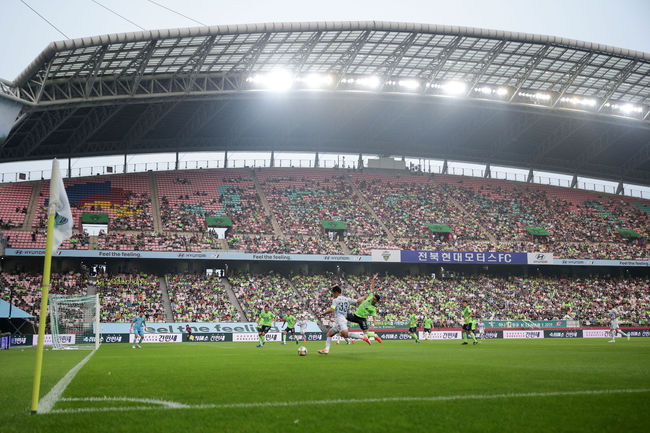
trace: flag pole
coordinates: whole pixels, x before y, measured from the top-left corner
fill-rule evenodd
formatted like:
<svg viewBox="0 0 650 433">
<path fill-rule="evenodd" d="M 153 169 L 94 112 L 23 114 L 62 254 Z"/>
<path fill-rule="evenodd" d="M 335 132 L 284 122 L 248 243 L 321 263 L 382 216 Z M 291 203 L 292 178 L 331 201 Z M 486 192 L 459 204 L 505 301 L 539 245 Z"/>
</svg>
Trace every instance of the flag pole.
<svg viewBox="0 0 650 433">
<path fill-rule="evenodd" d="M 40 311 L 38 334 L 38 342 L 36 354 L 36 363 L 34 377 L 31 410 L 32 415 L 36 413 L 38 408 L 44 344 L 44 338 L 45 332 L 49 290 L 53 239 L 53 234 L 55 222 L 56 206 L 59 197 L 58 186 L 59 168 L 58 161 L 54 159 L 52 165 L 52 175 L 50 181 L 50 192 L 48 212 L 47 239 L 43 272 L 42 289 L 42 295 Z"/>
</svg>

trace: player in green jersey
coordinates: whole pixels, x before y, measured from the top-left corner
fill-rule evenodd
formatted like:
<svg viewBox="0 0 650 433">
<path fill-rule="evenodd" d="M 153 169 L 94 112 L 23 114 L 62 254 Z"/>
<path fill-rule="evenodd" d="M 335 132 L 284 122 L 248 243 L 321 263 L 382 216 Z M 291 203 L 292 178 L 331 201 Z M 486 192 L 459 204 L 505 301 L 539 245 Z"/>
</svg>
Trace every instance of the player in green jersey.
<svg viewBox="0 0 650 433">
<path fill-rule="evenodd" d="M 474 345 L 478 344 L 474 331 L 475 327 L 475 323 L 472 317 L 471 309 L 468 304 L 467 300 L 463 300 L 463 308 L 462 315 L 465 321 L 462 327 L 463 330 L 462 335 L 463 340 L 462 344 L 467 346 L 468 342 L 466 341 L 467 335 L 471 336 Z"/>
<path fill-rule="evenodd" d="M 409 335 L 414 339 L 416 343 L 419 343 L 419 340 L 417 332 L 417 324 L 418 320 L 416 314 L 415 314 L 413 309 L 411 307 L 409 317 L 408 316 L 409 321 Z"/>
<path fill-rule="evenodd" d="M 298 346 L 299 342 L 294 329 L 296 319 L 290 312 L 288 315 L 286 314 L 283 315 L 283 322 L 282 327 L 286 323 L 287 327 L 284 330 L 282 336 L 282 344 L 284 345 L 286 344 L 287 334 L 290 332 Z"/>
<path fill-rule="evenodd" d="M 433 321 L 430 317 L 426 317 L 424 320 L 424 328 L 423 332 L 424 340 L 427 341 L 428 339 L 432 339 L 431 328 L 432 330 L 432 325 Z"/>
<path fill-rule="evenodd" d="M 357 323 L 363 332 L 368 338 L 373 337 L 378 343 L 382 343 L 382 339 L 378 335 L 373 332 L 368 332 L 369 327 L 368 322 L 369 317 L 375 317 L 377 313 L 376 305 L 381 300 L 381 296 L 375 293 L 374 292 L 375 283 L 377 275 L 374 275 L 371 284 L 370 292 L 367 296 L 356 309 L 355 313 L 349 312 L 346 317 L 348 322 Z"/>
<path fill-rule="evenodd" d="M 260 315 L 257 322 L 258 326 L 258 334 L 260 343 L 255 347 L 261 348 L 265 343 L 265 336 L 271 328 L 274 316 L 269 310 L 269 306 L 268 305 L 264 307 L 264 311 L 260 313 Z"/>
</svg>

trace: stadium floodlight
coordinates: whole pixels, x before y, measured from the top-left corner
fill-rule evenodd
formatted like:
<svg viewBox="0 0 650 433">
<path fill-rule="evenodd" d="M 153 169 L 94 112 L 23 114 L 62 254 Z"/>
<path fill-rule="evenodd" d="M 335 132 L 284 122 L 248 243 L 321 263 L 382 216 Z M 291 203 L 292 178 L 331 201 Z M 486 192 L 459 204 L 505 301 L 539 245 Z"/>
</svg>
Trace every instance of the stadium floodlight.
<svg viewBox="0 0 650 433">
<path fill-rule="evenodd" d="M 378 88 L 380 86 L 381 82 L 380 78 L 376 76 L 371 76 L 367 77 L 363 77 L 356 80 L 356 83 L 362 86 L 367 88 L 374 89 Z"/>
<path fill-rule="evenodd" d="M 615 106 L 617 105 L 613 106 L 618 109 L 625 114 L 637 114 L 642 113 L 643 109 L 639 106 L 634 105 L 630 103 L 619 106 Z"/>
<path fill-rule="evenodd" d="M 457 95 L 464 94 L 467 89 L 467 84 L 463 82 L 459 81 L 450 81 L 443 84 L 441 87 L 445 93 L 452 95 Z"/>
<path fill-rule="evenodd" d="M 519 92 L 519 96 L 539 101 L 547 101 L 551 100 L 551 95 L 547 93 L 539 92 L 535 93 Z"/>
<path fill-rule="evenodd" d="M 330 75 L 314 74 L 310 74 L 305 77 L 303 77 L 300 81 L 304 83 L 305 87 L 312 89 L 317 89 L 327 87 L 331 84 L 333 80 Z"/>
<path fill-rule="evenodd" d="M 420 84 L 417 80 L 411 79 L 407 79 L 405 80 L 400 80 L 399 83 L 400 86 L 405 88 L 409 90 L 415 90 L 419 88 Z"/>
<path fill-rule="evenodd" d="M 272 91 L 278 91 L 280 92 L 289 90 L 292 86 L 294 81 L 294 78 L 291 72 L 283 69 L 278 69 L 265 74 L 259 74 L 248 78 L 245 80 L 259 85 L 259 86 Z"/>
<path fill-rule="evenodd" d="M 501 96 L 502 97 L 508 95 L 508 89 L 504 87 L 499 87 L 496 91 L 497 96 Z"/>
<path fill-rule="evenodd" d="M 283 69 L 279 69 L 271 72 L 266 76 L 267 78 L 266 85 L 269 90 L 276 91 L 287 91 L 292 87 L 293 83 L 293 75 L 288 71 Z"/>
<path fill-rule="evenodd" d="M 560 103 L 561 102 L 574 105 L 579 105 L 587 107 L 595 107 L 597 103 L 596 99 L 591 98 L 571 97 L 564 97 L 560 99 Z"/>
</svg>

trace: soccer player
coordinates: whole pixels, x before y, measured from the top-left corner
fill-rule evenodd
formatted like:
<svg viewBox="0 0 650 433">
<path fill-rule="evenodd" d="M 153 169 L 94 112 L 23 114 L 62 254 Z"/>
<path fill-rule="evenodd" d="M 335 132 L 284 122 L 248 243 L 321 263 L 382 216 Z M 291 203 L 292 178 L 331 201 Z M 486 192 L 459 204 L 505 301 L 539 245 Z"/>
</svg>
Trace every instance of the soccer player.
<svg viewBox="0 0 650 433">
<path fill-rule="evenodd" d="M 433 320 L 429 317 L 425 317 L 424 322 L 424 340 L 426 341 L 429 339 L 433 340 L 431 332 Z"/>
<path fill-rule="evenodd" d="M 361 303 L 354 313 L 348 312 L 347 317 L 347 321 L 350 322 L 357 323 L 366 337 L 374 337 L 378 343 L 382 343 L 381 339 L 375 332 L 368 332 L 369 327 L 368 322 L 368 317 L 374 317 L 376 314 L 376 303 L 380 301 L 381 299 L 380 295 L 376 294 L 370 293 Z"/>
<path fill-rule="evenodd" d="M 285 314 L 283 316 L 283 322 L 282 327 L 286 322 L 287 328 L 283 331 L 282 338 L 282 344 L 285 345 L 286 343 L 287 334 L 290 332 L 298 346 L 299 342 L 294 329 L 296 318 L 290 313 L 289 315 Z"/>
<path fill-rule="evenodd" d="M 419 340 L 417 332 L 417 317 L 415 313 L 413 308 L 410 309 L 409 322 L 409 335 L 414 339 L 416 343 L 419 343 Z"/>
<path fill-rule="evenodd" d="M 297 322 L 297 325 L 300 329 L 301 335 L 302 340 L 303 338 L 303 342 L 306 342 L 306 337 L 305 330 L 308 325 L 306 319 L 304 315 L 303 315 L 300 321 Z"/>
<path fill-rule="evenodd" d="M 344 338 L 351 338 L 363 340 L 370 344 L 371 344 L 366 335 L 361 332 L 348 332 L 347 321 L 347 314 L 351 303 L 360 303 L 366 298 L 361 298 L 356 301 L 341 294 L 341 288 L 338 286 L 333 286 L 331 290 L 333 298 L 332 307 L 320 313 L 319 315 L 323 316 L 327 314 L 334 313 L 334 324 L 328 332 L 326 342 L 326 347 L 317 352 L 321 354 L 328 354 L 331 344 L 333 335 L 339 334 Z"/>
<path fill-rule="evenodd" d="M 258 326 L 258 334 L 260 343 L 255 347 L 261 348 L 265 343 L 265 336 L 271 328 L 274 315 L 269 311 L 269 307 L 270 306 L 266 305 L 263 312 L 261 312 L 257 322 Z"/>
<path fill-rule="evenodd" d="M 188 323 L 187 325 L 186 323 L 186 328 L 185 328 L 188 335 L 188 339 L 193 342 L 194 338 L 192 334 L 192 330 Z"/>
<path fill-rule="evenodd" d="M 475 334 L 474 330 L 475 328 L 475 324 L 472 318 L 471 308 L 469 306 L 467 300 L 463 300 L 463 306 L 464 308 L 462 312 L 465 322 L 462 327 L 463 331 L 462 334 L 463 342 L 460 344 L 466 345 L 468 344 L 467 340 L 467 334 L 471 336 L 474 345 L 478 344 Z"/>
<path fill-rule="evenodd" d="M 134 332 L 134 339 L 132 348 L 137 348 L 135 347 L 141 348 L 140 342 L 141 343 L 143 342 L 144 334 L 144 328 L 146 328 L 146 320 L 144 316 L 144 312 L 141 311 L 131 322 L 131 327 L 129 333 Z M 140 337 L 140 341 L 137 341 L 138 336 Z"/>
<path fill-rule="evenodd" d="M 485 325 L 482 319 L 478 322 L 479 338 L 482 340 L 486 339 L 485 338 Z"/>
<path fill-rule="evenodd" d="M 618 323 L 619 315 L 618 311 L 614 308 L 613 304 L 609 304 L 610 309 L 609 311 L 609 315 L 611 319 L 610 326 L 610 331 L 612 339 L 608 341 L 611 343 L 615 343 L 615 339 L 618 332 L 619 333 L 627 337 L 627 340 L 630 341 L 630 336 L 622 331 L 619 327 L 619 321 Z"/>
<path fill-rule="evenodd" d="M 382 343 L 381 338 L 373 332 L 368 332 L 369 327 L 368 322 L 368 317 L 375 317 L 377 312 L 376 304 L 381 300 L 381 296 L 375 293 L 374 292 L 375 281 L 377 275 L 375 275 L 372 280 L 370 292 L 366 298 L 362 300 L 361 304 L 356 309 L 355 313 L 348 312 L 347 317 L 347 322 L 357 323 L 360 327 L 363 333 L 368 337 L 374 337 L 378 343 Z"/>
</svg>

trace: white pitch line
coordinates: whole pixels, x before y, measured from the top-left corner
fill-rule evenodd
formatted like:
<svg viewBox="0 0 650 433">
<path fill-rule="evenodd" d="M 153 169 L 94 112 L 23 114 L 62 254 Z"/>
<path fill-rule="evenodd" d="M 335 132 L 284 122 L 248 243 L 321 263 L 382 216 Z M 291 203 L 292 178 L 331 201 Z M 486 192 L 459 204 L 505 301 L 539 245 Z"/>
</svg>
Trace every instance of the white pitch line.
<svg viewBox="0 0 650 433">
<path fill-rule="evenodd" d="M 39 402 L 38 413 L 48 413 L 52 411 L 52 409 L 69 384 L 73 379 L 77 373 L 88 361 L 96 351 L 96 349 L 90 352 L 86 357 L 70 370 L 66 374 Z"/>
<path fill-rule="evenodd" d="M 51 414 L 63 414 L 93 412 L 147 411 L 156 410 L 179 409 L 220 409 L 282 407 L 293 407 L 297 406 L 351 404 L 378 403 L 405 402 L 426 402 L 472 400 L 484 400 L 518 398 L 553 397 L 585 395 L 598 395 L 640 393 L 650 393 L 650 389 L 595 390 L 521 393 L 482 395 L 461 395 L 418 397 L 395 397 L 355 399 L 314 400 L 300 401 L 258 402 L 248 403 L 217 404 L 185 405 L 180 403 L 164 402 L 163 406 L 155 407 L 115 407 L 59 409 L 50 411 Z M 139 399 L 100 397 L 90 397 L 86 398 L 64 399 L 61 401 L 135 401 Z M 155 404 L 163 404 L 160 400 L 148 400 Z"/>
<path fill-rule="evenodd" d="M 134 402 L 148 404 L 158 405 L 162 406 L 166 408 L 176 409 L 183 408 L 189 408 L 190 406 L 180 403 L 175 402 L 156 399 L 139 398 L 119 397 L 106 397 L 97 397 L 75 398 L 62 398 L 58 401 L 67 402 L 74 402 L 83 401 L 96 402 L 117 401 Z"/>
</svg>

